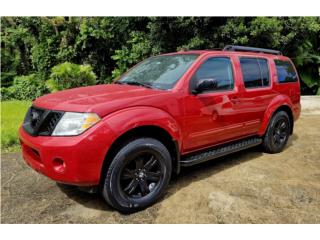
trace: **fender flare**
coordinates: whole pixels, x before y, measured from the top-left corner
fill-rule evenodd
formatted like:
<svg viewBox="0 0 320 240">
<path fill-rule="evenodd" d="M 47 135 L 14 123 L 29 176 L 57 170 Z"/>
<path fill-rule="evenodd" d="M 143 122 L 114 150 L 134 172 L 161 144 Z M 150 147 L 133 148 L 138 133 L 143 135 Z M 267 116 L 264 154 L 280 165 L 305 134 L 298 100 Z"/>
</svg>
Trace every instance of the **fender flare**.
<svg viewBox="0 0 320 240">
<path fill-rule="evenodd" d="M 102 120 L 104 125 L 110 132 L 109 139 L 106 141 L 108 148 L 106 149 L 105 156 L 107 156 L 115 142 L 122 136 L 126 133 L 132 130 L 136 129 L 140 127 L 156 127 L 160 128 L 169 134 L 172 139 L 175 146 L 177 152 L 175 157 L 174 166 L 176 173 L 179 173 L 180 169 L 180 151 L 182 144 L 182 136 L 180 127 L 177 121 L 170 114 L 163 110 L 155 107 L 138 106 L 136 107 L 132 107 L 119 110 L 105 116 Z M 103 163 L 101 166 L 101 175 L 104 170 L 106 165 L 109 165 Z"/>
<path fill-rule="evenodd" d="M 126 132 L 134 128 L 145 126 L 154 126 L 159 127 L 165 130 L 171 135 L 173 139 L 178 141 L 180 147 L 182 135 L 180 127 L 176 120 L 168 113 L 163 110 L 158 108 L 152 107 L 138 106 L 140 107 L 132 107 L 123 109 L 112 113 L 108 115 L 103 118 L 104 123 L 113 131 L 114 135 L 117 138 L 122 135 Z"/>
<path fill-rule="evenodd" d="M 270 102 L 264 114 L 264 116 L 259 130 L 258 133 L 259 136 L 263 136 L 265 133 L 268 127 L 269 123 L 271 119 L 274 114 L 279 108 L 284 107 L 291 110 L 291 116 L 288 117 L 292 117 L 293 111 L 293 105 L 289 97 L 285 95 L 278 95 Z M 292 119 L 292 123 L 293 125 L 293 121 Z M 292 125 L 291 128 L 293 127 Z"/>
</svg>

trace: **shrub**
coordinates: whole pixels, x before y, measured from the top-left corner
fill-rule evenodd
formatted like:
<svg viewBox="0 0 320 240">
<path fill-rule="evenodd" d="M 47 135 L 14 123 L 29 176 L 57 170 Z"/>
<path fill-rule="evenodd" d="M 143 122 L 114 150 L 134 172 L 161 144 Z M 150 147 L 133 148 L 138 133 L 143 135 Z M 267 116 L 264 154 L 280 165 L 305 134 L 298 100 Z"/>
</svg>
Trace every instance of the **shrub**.
<svg viewBox="0 0 320 240">
<path fill-rule="evenodd" d="M 54 92 L 65 89 L 76 88 L 76 87 L 92 85 L 96 84 L 96 76 L 92 69 L 91 65 L 79 65 L 67 62 L 57 65 L 51 69 L 51 73 L 50 78 L 46 83 L 47 86 L 50 92 Z"/>
<path fill-rule="evenodd" d="M 1 85 L 1 101 L 14 99 L 14 95 L 15 96 L 13 87 L 2 87 Z"/>
<path fill-rule="evenodd" d="M 20 100 L 32 100 L 42 95 L 47 92 L 46 86 L 45 85 L 43 81 L 38 78 L 40 77 L 35 74 L 29 74 L 31 75 L 21 76 L 17 76 L 14 78 L 13 85 L 7 88 L 3 88 L 2 86 L 1 90 L 2 100 L 9 100 L 13 99 Z"/>
</svg>

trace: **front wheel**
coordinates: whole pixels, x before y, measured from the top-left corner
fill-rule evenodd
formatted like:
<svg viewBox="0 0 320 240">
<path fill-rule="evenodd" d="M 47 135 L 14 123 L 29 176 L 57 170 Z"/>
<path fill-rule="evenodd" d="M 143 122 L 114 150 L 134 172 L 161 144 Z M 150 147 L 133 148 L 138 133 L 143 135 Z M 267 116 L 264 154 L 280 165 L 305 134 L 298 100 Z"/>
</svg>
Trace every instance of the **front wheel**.
<svg viewBox="0 0 320 240">
<path fill-rule="evenodd" d="M 127 213 L 134 212 L 145 208 L 153 204 L 156 200 L 160 198 L 169 182 L 171 176 L 172 166 L 171 157 L 167 148 L 158 140 L 150 138 L 140 138 L 130 142 L 121 148 L 121 149 L 115 156 L 107 172 L 105 179 L 102 193 L 106 201 L 112 206 L 122 212 Z"/>
<path fill-rule="evenodd" d="M 263 147 L 266 152 L 271 153 L 277 153 L 281 152 L 284 148 L 287 142 L 290 135 L 290 129 L 291 129 L 289 117 L 287 113 L 283 111 L 279 111 L 271 119 L 265 135 L 263 141 Z"/>
</svg>

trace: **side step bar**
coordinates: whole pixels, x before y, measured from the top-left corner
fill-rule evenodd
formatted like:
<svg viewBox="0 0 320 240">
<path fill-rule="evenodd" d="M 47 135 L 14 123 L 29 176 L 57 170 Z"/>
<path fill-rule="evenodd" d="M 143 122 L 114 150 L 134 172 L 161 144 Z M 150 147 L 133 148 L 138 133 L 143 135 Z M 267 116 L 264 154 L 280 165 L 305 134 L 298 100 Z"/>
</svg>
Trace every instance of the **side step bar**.
<svg viewBox="0 0 320 240">
<path fill-rule="evenodd" d="M 262 143 L 262 139 L 258 137 L 250 137 L 252 138 L 248 138 L 234 142 L 229 143 L 218 146 L 214 148 L 209 149 L 209 150 L 196 153 L 191 155 L 187 155 L 186 157 L 181 156 L 180 164 L 185 167 L 190 166 L 204 162 L 210 160 L 226 155 L 239 151 L 258 145 Z"/>
</svg>

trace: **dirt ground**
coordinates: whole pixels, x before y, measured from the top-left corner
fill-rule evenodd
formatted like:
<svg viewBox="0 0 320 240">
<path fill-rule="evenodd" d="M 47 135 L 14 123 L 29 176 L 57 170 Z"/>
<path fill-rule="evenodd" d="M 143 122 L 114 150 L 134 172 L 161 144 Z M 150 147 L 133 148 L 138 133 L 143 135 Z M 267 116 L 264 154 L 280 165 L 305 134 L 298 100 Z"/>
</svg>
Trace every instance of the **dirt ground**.
<svg viewBox="0 0 320 240">
<path fill-rule="evenodd" d="M 6 153 L 1 156 L 1 223 L 320 223 L 320 98 L 305 97 L 303 101 L 303 113 L 296 125 L 287 147 L 282 153 L 272 155 L 263 153 L 257 148 L 244 151 L 190 168 L 184 168 L 180 176 L 172 181 L 164 198 L 153 206 L 143 211 L 129 215 L 122 215 L 108 206 L 99 195 L 81 192 L 77 188 L 61 186 L 30 169 L 24 162 L 19 153 Z"/>
</svg>

